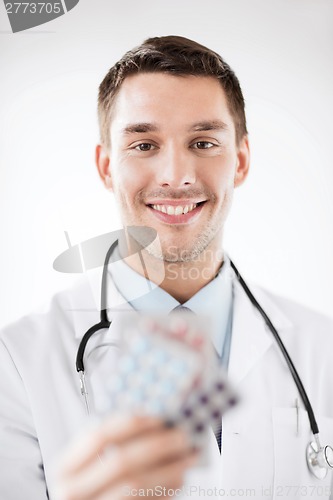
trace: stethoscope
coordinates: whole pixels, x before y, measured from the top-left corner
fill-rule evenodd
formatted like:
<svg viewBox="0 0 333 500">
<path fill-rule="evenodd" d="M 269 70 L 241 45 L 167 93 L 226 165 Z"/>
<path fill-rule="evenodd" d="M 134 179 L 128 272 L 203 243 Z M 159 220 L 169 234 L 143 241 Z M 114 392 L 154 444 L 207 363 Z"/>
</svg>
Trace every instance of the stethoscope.
<svg viewBox="0 0 333 500">
<path fill-rule="evenodd" d="M 306 452 L 306 459 L 310 471 L 316 478 L 321 479 L 325 478 L 329 470 L 333 469 L 333 449 L 330 445 L 321 446 L 319 438 L 319 430 L 311 404 L 299 375 L 276 329 L 267 315 L 253 295 L 249 288 L 232 261 L 230 259 L 230 264 L 247 296 L 253 305 L 259 312 L 275 339 L 286 361 L 307 412 L 314 440 L 307 445 Z M 81 393 L 85 400 L 86 408 L 89 415 L 90 412 L 89 408 L 88 395 L 85 380 L 84 355 L 87 344 L 92 335 L 102 329 L 108 329 L 112 323 L 108 318 L 106 305 L 107 289 L 107 272 L 109 263 L 113 252 L 118 243 L 118 239 L 110 246 L 105 258 L 102 277 L 101 294 L 101 303 L 103 308 L 100 312 L 100 322 L 92 326 L 84 335 L 79 346 L 76 359 L 76 368 L 80 378 Z"/>
</svg>

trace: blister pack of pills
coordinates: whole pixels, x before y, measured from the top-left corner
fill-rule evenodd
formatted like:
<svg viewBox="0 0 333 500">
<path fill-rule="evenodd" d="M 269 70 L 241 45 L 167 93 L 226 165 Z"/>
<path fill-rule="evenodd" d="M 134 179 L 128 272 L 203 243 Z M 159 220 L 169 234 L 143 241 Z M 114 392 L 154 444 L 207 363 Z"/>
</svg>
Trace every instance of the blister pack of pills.
<svg viewBox="0 0 333 500">
<path fill-rule="evenodd" d="M 189 433 L 193 446 L 201 449 L 207 441 L 207 432 L 210 426 L 215 430 L 220 426 L 222 414 L 230 407 L 235 405 L 238 397 L 228 382 L 211 341 L 209 323 L 203 318 L 185 312 L 176 312 L 167 316 L 147 316 L 131 313 L 122 318 L 120 350 L 115 369 L 108 381 L 108 392 L 112 409 L 118 413 L 155 415 L 160 417 L 170 425 L 177 424 L 185 428 Z"/>
</svg>

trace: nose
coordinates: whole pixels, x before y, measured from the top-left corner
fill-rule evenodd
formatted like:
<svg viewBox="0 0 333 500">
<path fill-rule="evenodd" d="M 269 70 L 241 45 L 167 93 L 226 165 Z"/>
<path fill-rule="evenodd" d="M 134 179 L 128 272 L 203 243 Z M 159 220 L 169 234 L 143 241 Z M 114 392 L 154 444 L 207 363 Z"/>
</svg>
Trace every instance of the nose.
<svg viewBox="0 0 333 500">
<path fill-rule="evenodd" d="M 166 187 L 179 188 L 188 185 L 194 184 L 196 180 L 196 173 L 195 160 L 185 148 L 174 144 L 166 148 L 163 153 L 159 157 L 159 163 L 157 167 L 157 182 L 162 187 Z"/>
</svg>

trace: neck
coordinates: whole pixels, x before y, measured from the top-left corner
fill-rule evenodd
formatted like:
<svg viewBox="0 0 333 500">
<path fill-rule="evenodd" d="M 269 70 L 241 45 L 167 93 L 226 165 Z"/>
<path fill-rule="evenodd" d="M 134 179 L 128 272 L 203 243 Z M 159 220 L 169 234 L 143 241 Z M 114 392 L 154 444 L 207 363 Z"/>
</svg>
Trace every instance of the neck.
<svg viewBox="0 0 333 500">
<path fill-rule="evenodd" d="M 160 286 L 177 300 L 181 303 L 186 302 L 202 288 L 215 278 L 223 262 L 222 258 L 217 262 L 204 262 L 194 263 L 193 261 L 180 263 L 165 263 L 165 278 Z"/>
<path fill-rule="evenodd" d="M 165 262 L 154 257 L 145 250 L 125 258 L 125 262 L 134 270 L 156 284 L 161 288 L 167 292 L 182 304 L 188 300 L 213 279 L 215 278 L 223 262 L 223 252 L 222 245 L 214 249 L 208 247 L 195 259 L 185 262 Z"/>
</svg>

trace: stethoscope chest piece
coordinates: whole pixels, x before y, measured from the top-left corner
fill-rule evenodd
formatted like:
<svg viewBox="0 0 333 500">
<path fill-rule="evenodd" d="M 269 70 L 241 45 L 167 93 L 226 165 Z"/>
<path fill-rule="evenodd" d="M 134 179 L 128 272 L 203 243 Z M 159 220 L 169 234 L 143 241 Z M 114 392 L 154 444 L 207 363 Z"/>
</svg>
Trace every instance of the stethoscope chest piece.
<svg viewBox="0 0 333 500">
<path fill-rule="evenodd" d="M 317 442 L 313 441 L 307 445 L 307 460 L 308 466 L 311 472 L 319 479 L 324 479 L 330 469 L 333 470 L 333 448 L 330 446 L 320 447 Z"/>
</svg>

